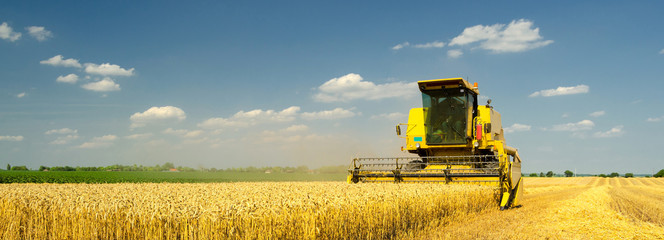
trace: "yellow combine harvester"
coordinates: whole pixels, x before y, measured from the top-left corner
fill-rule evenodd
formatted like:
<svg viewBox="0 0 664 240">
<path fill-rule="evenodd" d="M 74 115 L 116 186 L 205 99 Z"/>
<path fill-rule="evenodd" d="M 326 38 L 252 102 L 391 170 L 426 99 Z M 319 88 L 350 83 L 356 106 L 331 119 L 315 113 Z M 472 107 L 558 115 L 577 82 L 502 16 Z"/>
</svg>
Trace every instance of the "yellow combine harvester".
<svg viewBox="0 0 664 240">
<path fill-rule="evenodd" d="M 449 184 L 474 184 L 494 186 L 497 192 L 501 210 L 516 206 L 523 191 L 521 172 L 521 160 L 516 149 L 506 145 L 500 115 L 490 104 L 490 100 L 484 105 L 478 105 L 477 99 L 479 94 L 477 83 L 471 85 L 461 78 L 418 81 L 423 101 L 423 108 L 414 108 L 410 110 L 408 124 L 401 123 L 396 126 L 397 135 L 406 139 L 406 146 L 401 148 L 420 157 L 368 158 L 355 158 L 349 168 L 348 183 L 371 182 L 439 182 Z M 405 137 L 402 133 L 401 126 L 406 126 Z"/>
</svg>

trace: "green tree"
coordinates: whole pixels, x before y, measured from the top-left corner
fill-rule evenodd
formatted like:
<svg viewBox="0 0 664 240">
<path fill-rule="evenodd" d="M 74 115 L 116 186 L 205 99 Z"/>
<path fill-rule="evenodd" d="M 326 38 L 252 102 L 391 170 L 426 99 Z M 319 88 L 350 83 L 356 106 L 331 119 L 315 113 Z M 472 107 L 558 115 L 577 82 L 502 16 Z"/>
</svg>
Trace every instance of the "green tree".
<svg viewBox="0 0 664 240">
<path fill-rule="evenodd" d="M 168 170 L 174 168 L 175 168 L 174 164 L 170 162 L 167 162 L 165 163 L 161 166 L 162 170 Z"/>
<path fill-rule="evenodd" d="M 625 173 L 625 178 L 635 177 L 634 176 L 634 174 L 632 173 Z"/>
<path fill-rule="evenodd" d="M 664 169 L 661 170 L 655 174 L 654 173 L 653 177 L 658 177 L 656 178 L 663 177 L 664 177 Z"/>
<path fill-rule="evenodd" d="M 611 177 L 619 177 L 620 176 L 619 173 L 615 172 L 613 172 L 608 176 Z"/>
<path fill-rule="evenodd" d="M 301 173 L 306 173 L 310 170 L 309 169 L 307 166 L 303 165 L 300 166 L 299 165 L 296 169 L 296 172 Z"/>
<path fill-rule="evenodd" d="M 7 171 L 11 170 L 11 165 L 9 164 L 7 164 L 6 169 Z"/>
<path fill-rule="evenodd" d="M 528 176 L 531 177 L 536 177 L 539 175 L 536 173 L 532 173 Z"/>
<path fill-rule="evenodd" d="M 566 177 L 572 177 L 574 174 L 572 171 L 568 170 L 567 169 L 564 173 Z"/>
<path fill-rule="evenodd" d="M 50 169 L 49 168 L 45 166 L 40 166 L 39 171 L 42 171 Z"/>
<path fill-rule="evenodd" d="M 599 177 L 606 178 L 607 176 L 608 175 L 602 174 L 600 174 Z"/>
<path fill-rule="evenodd" d="M 63 167 L 59 166 L 55 166 L 50 168 L 51 171 L 75 171 L 76 169 L 76 168 L 69 166 L 65 166 Z"/>
<path fill-rule="evenodd" d="M 539 177 L 545 177 L 545 174 L 542 172 L 540 172 Z"/>
<path fill-rule="evenodd" d="M 549 171 L 546 173 L 546 177 L 553 177 L 554 175 L 555 174 L 551 171 Z"/>
<path fill-rule="evenodd" d="M 10 169 L 13 171 L 26 171 L 29 169 L 25 166 L 14 166 Z"/>
</svg>

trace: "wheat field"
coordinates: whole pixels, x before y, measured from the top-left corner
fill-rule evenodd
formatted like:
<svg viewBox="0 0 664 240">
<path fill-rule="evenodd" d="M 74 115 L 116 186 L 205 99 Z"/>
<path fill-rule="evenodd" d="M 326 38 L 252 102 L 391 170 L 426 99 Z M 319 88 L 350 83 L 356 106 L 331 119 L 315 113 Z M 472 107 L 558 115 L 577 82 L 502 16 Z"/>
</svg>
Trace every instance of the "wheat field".
<svg viewBox="0 0 664 240">
<path fill-rule="evenodd" d="M 0 184 L 0 239 L 664 239 L 664 180 L 649 178 L 589 178 L 526 178 L 522 207 L 504 211 L 498 211 L 494 190 L 488 187 L 432 184 L 348 184 L 341 182 L 290 182 L 177 184 L 173 183 L 77 184 Z"/>
<path fill-rule="evenodd" d="M 384 239 L 393 237 L 415 229 L 423 229 L 431 225 L 442 225 L 447 221 L 472 212 L 484 211 L 496 207 L 492 188 L 473 186 L 451 186 L 436 184 L 350 184 L 343 182 L 265 182 L 261 183 L 222 183 L 188 184 L 155 183 L 141 184 L 0 184 L 0 239 L 218 239 Z"/>
</svg>

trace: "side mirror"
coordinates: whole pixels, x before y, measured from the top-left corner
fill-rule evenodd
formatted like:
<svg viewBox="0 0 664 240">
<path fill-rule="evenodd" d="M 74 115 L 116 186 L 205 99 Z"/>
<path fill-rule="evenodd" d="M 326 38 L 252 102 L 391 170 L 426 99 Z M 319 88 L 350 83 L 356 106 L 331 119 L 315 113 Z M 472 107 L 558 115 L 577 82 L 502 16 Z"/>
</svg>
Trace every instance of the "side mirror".
<svg viewBox="0 0 664 240">
<path fill-rule="evenodd" d="M 401 134 L 401 132 L 400 125 L 397 125 L 396 128 L 396 132 L 399 137 Z"/>
</svg>

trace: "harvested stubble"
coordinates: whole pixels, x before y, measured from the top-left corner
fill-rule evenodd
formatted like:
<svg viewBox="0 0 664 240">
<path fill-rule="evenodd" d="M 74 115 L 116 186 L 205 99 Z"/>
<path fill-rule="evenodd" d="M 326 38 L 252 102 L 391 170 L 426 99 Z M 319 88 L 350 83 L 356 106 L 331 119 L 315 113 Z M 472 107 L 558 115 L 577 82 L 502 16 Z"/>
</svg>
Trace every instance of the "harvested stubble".
<svg viewBox="0 0 664 240">
<path fill-rule="evenodd" d="M 470 213 L 496 208 L 493 189 L 479 186 L 453 186 L 438 184 L 349 184 L 338 182 L 292 183 L 265 183 L 147 184 L 16 184 L 0 185 L 0 238 L 5 239 L 273 239 L 378 239 L 391 238 L 405 232 L 435 224 L 439 224 Z"/>
<path fill-rule="evenodd" d="M 609 192 L 612 197 L 612 201 L 611 206 L 618 211 L 627 216 L 647 222 L 657 224 L 664 227 L 664 188 L 660 187 L 644 186 L 631 186 L 619 188 L 612 188 Z"/>
</svg>

